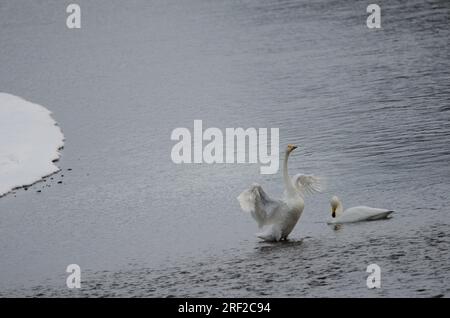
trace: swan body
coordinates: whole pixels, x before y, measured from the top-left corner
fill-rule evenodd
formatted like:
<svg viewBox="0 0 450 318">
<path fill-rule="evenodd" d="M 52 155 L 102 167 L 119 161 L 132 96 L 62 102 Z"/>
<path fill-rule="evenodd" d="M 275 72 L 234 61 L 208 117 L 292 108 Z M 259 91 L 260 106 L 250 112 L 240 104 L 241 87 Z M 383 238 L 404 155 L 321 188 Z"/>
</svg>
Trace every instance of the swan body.
<svg viewBox="0 0 450 318">
<path fill-rule="evenodd" d="M 334 196 L 333 197 L 330 202 L 332 209 L 332 218 L 328 222 L 329 224 L 346 223 L 384 219 L 388 218 L 390 214 L 394 212 L 393 210 L 390 210 L 378 208 L 374 208 L 366 206 L 358 206 L 349 208 L 344 211 L 342 203 L 338 197 Z"/>
<path fill-rule="evenodd" d="M 304 207 L 304 194 L 320 191 L 319 179 L 313 176 L 297 175 L 291 179 L 288 174 L 287 164 L 290 153 L 298 147 L 289 144 L 285 156 L 283 170 L 283 178 L 285 189 L 283 198 L 278 200 L 270 198 L 259 184 L 253 184 L 249 189 L 242 192 L 237 198 L 243 211 L 251 214 L 257 223 L 259 228 L 263 228 L 263 232 L 257 234 L 258 237 L 266 241 L 276 241 L 285 240 L 292 231 L 302 214 Z"/>
</svg>

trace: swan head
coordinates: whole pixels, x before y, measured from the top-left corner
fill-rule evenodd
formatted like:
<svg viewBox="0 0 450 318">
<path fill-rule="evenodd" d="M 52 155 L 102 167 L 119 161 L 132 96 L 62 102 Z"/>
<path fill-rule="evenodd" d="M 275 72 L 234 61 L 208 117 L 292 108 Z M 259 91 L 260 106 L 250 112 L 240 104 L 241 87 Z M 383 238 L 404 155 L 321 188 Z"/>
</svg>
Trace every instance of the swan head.
<svg viewBox="0 0 450 318">
<path fill-rule="evenodd" d="M 336 216 L 336 212 L 341 203 L 339 198 L 337 196 L 333 196 L 330 201 L 332 217 L 335 218 Z"/>
<path fill-rule="evenodd" d="M 297 148 L 299 147 L 297 146 L 292 144 L 288 144 L 287 148 L 287 152 L 289 153 L 296 149 Z"/>
</svg>

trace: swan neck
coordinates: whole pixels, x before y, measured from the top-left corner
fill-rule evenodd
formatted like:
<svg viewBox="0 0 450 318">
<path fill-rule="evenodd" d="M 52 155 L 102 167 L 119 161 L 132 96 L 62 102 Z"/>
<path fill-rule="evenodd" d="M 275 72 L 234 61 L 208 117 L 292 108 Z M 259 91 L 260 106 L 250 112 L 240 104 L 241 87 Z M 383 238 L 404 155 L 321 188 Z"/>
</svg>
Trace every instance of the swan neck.
<svg viewBox="0 0 450 318">
<path fill-rule="evenodd" d="M 343 206 L 341 201 L 339 199 L 338 204 L 336 210 L 336 217 L 340 216 L 342 214 L 343 210 Z"/>
<path fill-rule="evenodd" d="M 296 190 L 288 173 L 288 160 L 290 153 L 291 152 L 287 151 L 286 152 L 283 165 L 283 178 L 285 186 L 285 190 L 286 190 L 288 194 L 292 195 L 296 193 Z"/>
</svg>

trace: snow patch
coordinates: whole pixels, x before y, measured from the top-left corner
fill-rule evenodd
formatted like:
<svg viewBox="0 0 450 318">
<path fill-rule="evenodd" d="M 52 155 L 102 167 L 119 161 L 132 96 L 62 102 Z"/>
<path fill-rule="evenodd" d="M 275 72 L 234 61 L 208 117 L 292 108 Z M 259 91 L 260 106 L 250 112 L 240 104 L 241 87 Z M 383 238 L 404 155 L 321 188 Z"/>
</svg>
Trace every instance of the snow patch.
<svg viewBox="0 0 450 318">
<path fill-rule="evenodd" d="M 55 163 L 60 157 L 60 150 L 64 144 L 64 137 L 62 132 L 55 121 L 51 116 L 51 112 L 44 107 L 40 105 L 29 102 L 19 97 L 4 93 L 0 93 L 0 197 L 14 189 L 24 186 L 30 185 L 40 180 L 44 177 L 59 171 Z"/>
</svg>

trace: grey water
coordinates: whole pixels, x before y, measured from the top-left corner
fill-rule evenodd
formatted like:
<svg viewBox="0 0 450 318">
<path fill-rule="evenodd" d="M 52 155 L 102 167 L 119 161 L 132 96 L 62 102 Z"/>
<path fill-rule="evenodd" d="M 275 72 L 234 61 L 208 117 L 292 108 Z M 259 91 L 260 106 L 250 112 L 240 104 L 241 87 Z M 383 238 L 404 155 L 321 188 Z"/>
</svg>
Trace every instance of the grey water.
<svg viewBox="0 0 450 318">
<path fill-rule="evenodd" d="M 82 27 L 78 30 L 67 30 L 64 1 L 1 1 L 0 6 L 0 90 L 48 107 L 67 138 L 60 162 L 61 172 L 27 189 L 17 191 L 0 199 L 0 296 L 104 296 L 167 297 L 171 296 L 330 297 L 450 297 L 450 23 L 449 1 L 379 1 L 382 11 L 382 29 L 367 29 L 366 1 L 320 0 L 162 1 L 77 0 L 82 10 Z M 325 177 L 327 185 L 325 193 L 307 197 L 304 212 L 287 243 L 261 243 L 254 235 L 258 230 L 252 218 L 240 211 L 236 196 L 253 182 L 259 182 L 270 196 L 279 197 L 283 190 L 281 174 L 261 175 L 257 164 L 175 165 L 171 160 L 171 131 L 179 126 L 193 129 L 193 120 L 202 119 L 205 127 L 280 127 L 280 154 L 289 142 L 300 146 L 290 158 L 290 174 L 301 172 Z M 365 205 L 395 209 L 392 219 L 332 227 L 325 224 L 331 213 L 328 201 L 335 193 L 343 199 L 344 206 Z M 81 266 L 81 290 L 66 288 L 66 266 L 73 263 Z M 368 289 L 366 267 L 373 262 L 381 267 L 381 289 Z"/>
</svg>

